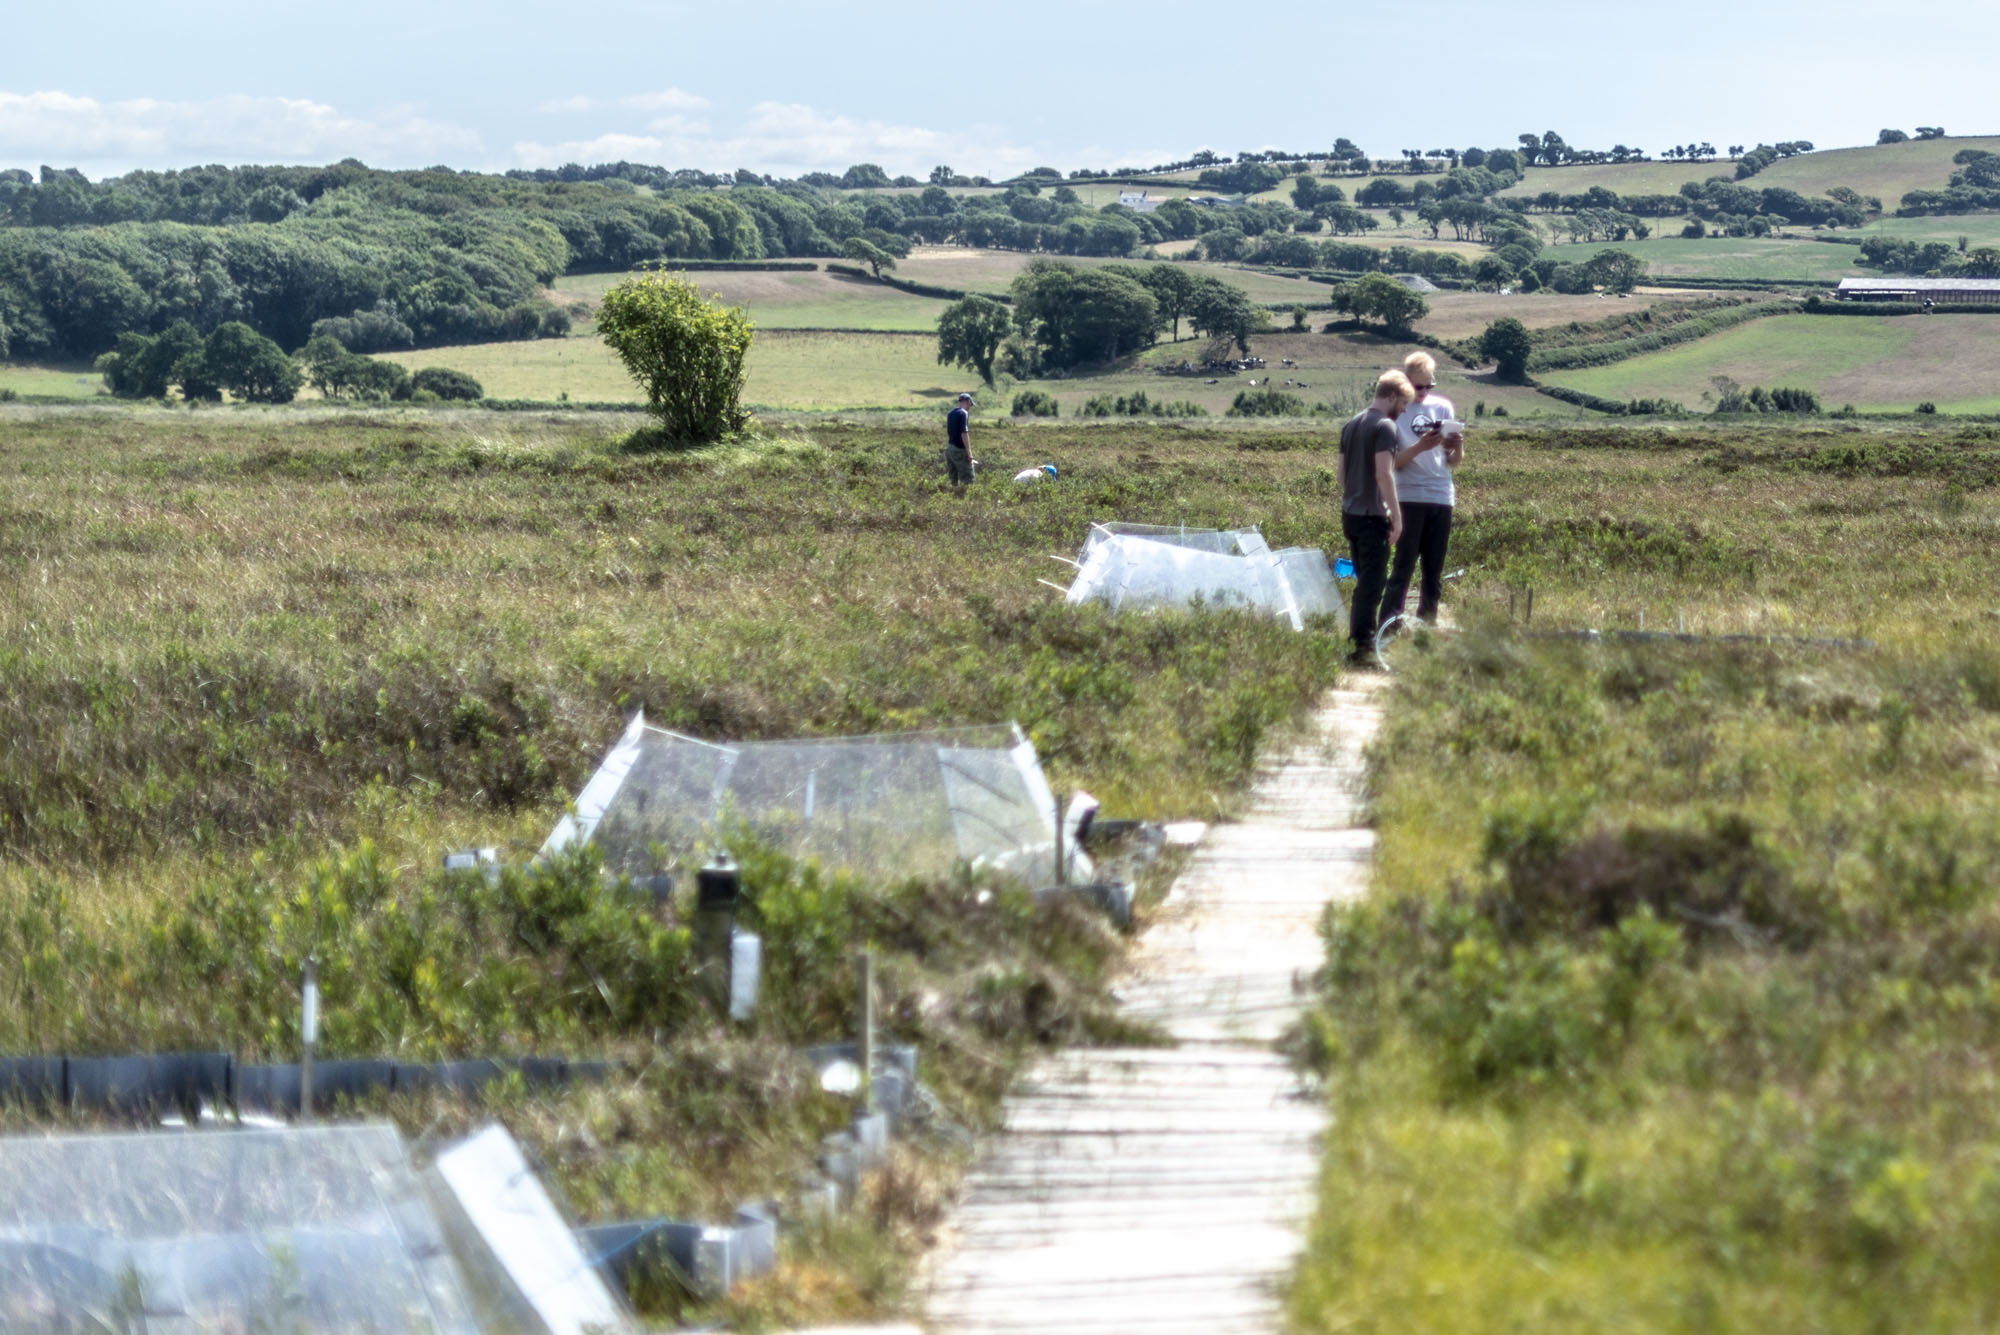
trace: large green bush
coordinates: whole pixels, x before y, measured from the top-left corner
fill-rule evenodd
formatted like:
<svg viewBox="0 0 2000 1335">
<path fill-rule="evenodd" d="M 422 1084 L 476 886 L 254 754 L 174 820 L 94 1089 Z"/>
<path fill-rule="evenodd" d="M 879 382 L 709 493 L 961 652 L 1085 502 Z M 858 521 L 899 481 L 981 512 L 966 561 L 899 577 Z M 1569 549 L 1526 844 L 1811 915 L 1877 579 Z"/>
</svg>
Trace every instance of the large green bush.
<svg viewBox="0 0 2000 1335">
<path fill-rule="evenodd" d="M 747 418 L 739 403 L 754 328 L 743 310 L 704 298 L 689 281 L 666 273 L 654 272 L 617 284 L 605 294 L 598 318 L 598 331 L 646 392 L 650 406 L 668 438 L 677 441 L 709 441 L 742 427 Z"/>
</svg>

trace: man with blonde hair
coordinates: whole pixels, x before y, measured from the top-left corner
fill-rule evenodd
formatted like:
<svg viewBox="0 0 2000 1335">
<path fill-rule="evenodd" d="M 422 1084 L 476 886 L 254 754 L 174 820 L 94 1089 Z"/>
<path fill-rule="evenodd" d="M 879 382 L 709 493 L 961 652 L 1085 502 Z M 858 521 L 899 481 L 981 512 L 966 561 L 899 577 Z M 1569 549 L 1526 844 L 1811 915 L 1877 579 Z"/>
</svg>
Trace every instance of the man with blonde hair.
<svg viewBox="0 0 2000 1335">
<path fill-rule="evenodd" d="M 1404 370 L 1416 397 L 1397 417 L 1398 444 L 1394 457 L 1398 495 L 1405 521 L 1383 596 L 1380 615 L 1384 621 L 1404 613 L 1412 572 L 1422 566 L 1417 616 L 1428 624 L 1436 621 L 1455 501 L 1454 471 L 1462 459 L 1463 435 L 1449 400 L 1434 392 L 1436 362 L 1430 354 L 1417 350 L 1404 359 Z"/>
<path fill-rule="evenodd" d="M 1403 372 L 1391 369 L 1378 378 L 1373 404 L 1342 425 L 1339 443 L 1339 463 L 1343 492 L 1343 527 L 1357 578 L 1350 608 L 1351 666 L 1378 670 L 1382 665 L 1373 648 L 1378 608 L 1387 577 L 1390 549 L 1401 536 L 1403 524 L 1395 473 L 1398 414 L 1416 395 Z"/>
</svg>

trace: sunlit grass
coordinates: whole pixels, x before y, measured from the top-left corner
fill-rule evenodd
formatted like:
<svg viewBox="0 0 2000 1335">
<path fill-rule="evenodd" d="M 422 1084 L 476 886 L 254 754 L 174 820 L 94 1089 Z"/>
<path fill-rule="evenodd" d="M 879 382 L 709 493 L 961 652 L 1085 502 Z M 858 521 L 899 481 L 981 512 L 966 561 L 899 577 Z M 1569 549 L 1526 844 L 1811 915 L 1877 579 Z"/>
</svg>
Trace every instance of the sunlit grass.
<svg viewBox="0 0 2000 1335">
<path fill-rule="evenodd" d="M 1985 574 L 2000 526 L 2000 452 L 1985 427 L 1926 434 L 1771 427 L 1721 434 L 1709 425 L 1491 441 L 1463 488 L 1457 549 L 1476 573 L 1456 608 L 1464 630 L 1406 658 L 1373 759 L 1379 854 L 1369 903 L 1329 915 L 1328 1005 L 1309 1036 L 1326 1064 L 1336 1113 L 1313 1244 L 1293 1299 L 1297 1329 L 1484 1331 L 1987 1329 L 2000 1309 L 1989 1220 L 1999 1149 L 1987 1114 L 2000 1021 L 1985 945 L 2000 922 L 2000 626 Z M 1776 636 L 1771 642 L 1581 639 L 1561 632 L 1637 630 Z"/>
</svg>

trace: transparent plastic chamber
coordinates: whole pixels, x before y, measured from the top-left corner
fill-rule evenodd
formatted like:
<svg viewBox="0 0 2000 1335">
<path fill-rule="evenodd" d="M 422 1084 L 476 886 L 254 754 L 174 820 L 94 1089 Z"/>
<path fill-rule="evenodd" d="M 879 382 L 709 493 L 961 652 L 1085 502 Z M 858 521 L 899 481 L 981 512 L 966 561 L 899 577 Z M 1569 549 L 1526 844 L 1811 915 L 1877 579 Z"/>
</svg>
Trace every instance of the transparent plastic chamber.
<svg viewBox="0 0 2000 1335">
<path fill-rule="evenodd" d="M 1057 829 L 1054 796 L 1028 739 L 1012 724 L 901 734 L 717 744 L 651 726 L 637 714 L 541 850 L 544 856 L 585 840 L 600 848 L 607 870 L 637 876 L 659 871 L 662 853 L 686 860 L 708 855 L 722 830 L 740 825 L 782 852 L 877 876 L 939 875 L 961 864 L 1008 874 L 1034 886 L 1054 882 Z M 1066 873 L 1073 880 L 1089 876 L 1089 862 L 1075 847 L 1073 829 L 1064 835 Z"/>
<path fill-rule="evenodd" d="M 0 1139 L 0 1330 L 40 1335 L 106 1332 L 440 1332 L 478 1332 L 454 1260 L 393 1126 L 350 1126 L 289 1130 Z"/>
<path fill-rule="evenodd" d="M 1065 595 L 1068 602 L 1100 601 L 1112 607 L 1239 607 L 1283 620 L 1301 631 L 1308 616 L 1340 613 L 1344 604 L 1323 551 L 1315 548 L 1270 549 L 1257 529 L 1223 530 L 1113 523 L 1094 525 L 1077 562 L 1078 574 Z"/>
<path fill-rule="evenodd" d="M 496 1125 L 443 1149 L 427 1167 L 414 1165 L 395 1126 L 366 1125 L 0 1138 L 0 1330 L 13 1335 L 571 1335 L 622 1335 L 632 1329 L 629 1316 L 604 1283 L 507 1133 Z"/>
</svg>

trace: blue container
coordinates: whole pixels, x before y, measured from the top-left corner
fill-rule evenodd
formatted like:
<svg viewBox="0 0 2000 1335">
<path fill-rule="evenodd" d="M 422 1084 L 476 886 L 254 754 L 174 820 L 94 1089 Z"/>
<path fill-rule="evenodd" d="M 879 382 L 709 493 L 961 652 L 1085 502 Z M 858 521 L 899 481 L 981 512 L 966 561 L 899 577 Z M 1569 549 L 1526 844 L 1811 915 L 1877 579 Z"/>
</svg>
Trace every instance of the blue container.
<svg viewBox="0 0 2000 1335">
<path fill-rule="evenodd" d="M 1355 578 L 1355 568 L 1353 562 L 1348 557 L 1338 556 L 1334 560 L 1333 566 L 1335 577 L 1349 579 Z"/>
</svg>

